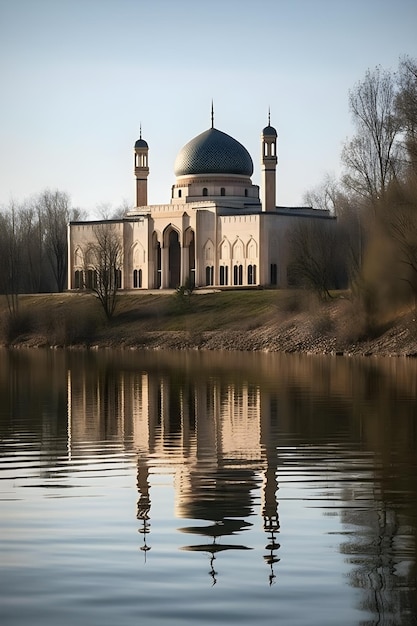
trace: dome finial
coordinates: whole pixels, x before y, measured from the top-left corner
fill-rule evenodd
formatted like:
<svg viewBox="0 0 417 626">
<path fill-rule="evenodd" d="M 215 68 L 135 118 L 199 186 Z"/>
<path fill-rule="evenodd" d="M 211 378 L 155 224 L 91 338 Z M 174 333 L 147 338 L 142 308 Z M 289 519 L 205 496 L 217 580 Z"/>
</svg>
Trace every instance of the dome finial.
<svg viewBox="0 0 417 626">
<path fill-rule="evenodd" d="M 213 100 L 212 98 L 211 107 L 211 128 L 214 128 L 214 105 Z"/>
<path fill-rule="evenodd" d="M 142 126 L 140 122 L 140 139 L 142 139 Z"/>
<path fill-rule="evenodd" d="M 270 107 L 268 107 L 268 126 L 270 126 Z"/>
</svg>

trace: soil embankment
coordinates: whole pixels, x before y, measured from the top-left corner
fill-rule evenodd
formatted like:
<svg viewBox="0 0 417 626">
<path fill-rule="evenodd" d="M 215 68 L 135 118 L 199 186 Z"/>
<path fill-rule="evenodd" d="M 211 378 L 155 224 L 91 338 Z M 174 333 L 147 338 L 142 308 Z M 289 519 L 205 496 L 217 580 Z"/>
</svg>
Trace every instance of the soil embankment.
<svg viewBox="0 0 417 626">
<path fill-rule="evenodd" d="M 3 320 L 0 330 L 0 344 L 15 347 L 67 347 L 153 349 L 183 349 L 300 352 L 312 354 L 328 354 L 394 356 L 417 356 L 417 325 L 415 313 L 408 309 L 370 319 L 344 294 L 338 294 L 331 302 L 319 303 L 301 293 L 268 290 L 245 292 L 194 292 L 190 297 L 159 293 L 121 294 L 114 319 L 109 322 L 105 320 L 97 300 L 90 294 L 53 294 L 21 297 L 18 323 L 13 327 L 5 327 L 6 311 L 4 302 L 0 300 L 0 314 Z"/>
</svg>

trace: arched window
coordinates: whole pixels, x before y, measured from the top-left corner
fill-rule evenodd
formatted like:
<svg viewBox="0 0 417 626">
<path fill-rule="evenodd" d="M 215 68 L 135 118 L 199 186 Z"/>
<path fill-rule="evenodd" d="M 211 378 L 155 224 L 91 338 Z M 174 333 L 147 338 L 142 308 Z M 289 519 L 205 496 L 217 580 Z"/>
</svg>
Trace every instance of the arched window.
<svg viewBox="0 0 417 626">
<path fill-rule="evenodd" d="M 226 191 L 224 187 L 222 187 L 220 191 L 220 195 L 223 196 L 227 195 L 226 194 Z"/>
<path fill-rule="evenodd" d="M 77 248 L 74 254 L 74 265 L 77 266 L 82 266 L 83 264 L 83 256 L 81 250 L 78 248 Z"/>
<path fill-rule="evenodd" d="M 242 285 L 243 283 L 243 266 L 241 265 L 234 265 L 233 272 L 233 284 L 236 285 Z"/>
<path fill-rule="evenodd" d="M 140 268 L 139 270 L 135 269 L 133 272 L 133 287 L 136 288 L 141 288 L 142 286 L 142 271 Z"/>
<path fill-rule="evenodd" d="M 83 288 L 83 272 L 78 270 L 76 272 L 75 270 L 74 283 L 74 287 L 75 289 L 79 289 Z"/>
<path fill-rule="evenodd" d="M 256 265 L 249 265 L 248 268 L 248 285 L 251 285 L 256 284 Z"/>
<path fill-rule="evenodd" d="M 87 276 L 86 285 L 87 289 L 92 289 L 97 287 L 97 276 L 95 271 L 91 269 L 87 270 Z"/>
<path fill-rule="evenodd" d="M 212 266 L 206 266 L 206 285 L 209 286 L 213 285 L 214 283 L 214 267 Z"/>
<path fill-rule="evenodd" d="M 228 285 L 228 267 L 226 266 L 220 266 L 220 274 L 219 279 L 220 285 Z"/>
<path fill-rule="evenodd" d="M 182 196 L 182 191 L 180 188 L 178 191 L 178 197 L 181 198 Z"/>
<path fill-rule="evenodd" d="M 122 285 L 122 273 L 120 269 L 116 269 L 115 272 L 115 285 L 117 289 L 121 289 Z"/>
<path fill-rule="evenodd" d="M 244 195 L 246 196 L 244 197 L 248 197 L 248 189 L 245 189 Z"/>
<path fill-rule="evenodd" d="M 202 195 L 205 196 L 209 195 L 208 194 L 208 190 L 205 186 L 202 191 Z"/>
</svg>

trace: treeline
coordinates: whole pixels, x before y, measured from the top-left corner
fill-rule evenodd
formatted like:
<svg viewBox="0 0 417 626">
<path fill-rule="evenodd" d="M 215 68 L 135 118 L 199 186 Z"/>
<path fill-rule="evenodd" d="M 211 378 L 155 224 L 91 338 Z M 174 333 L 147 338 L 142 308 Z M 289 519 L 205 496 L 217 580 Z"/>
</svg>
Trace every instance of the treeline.
<svg viewBox="0 0 417 626">
<path fill-rule="evenodd" d="M 398 70 L 392 73 L 380 67 L 367 71 L 365 77 L 357 83 L 349 93 L 349 104 L 356 134 L 345 143 L 341 156 L 343 174 L 339 180 L 327 176 L 321 185 L 306 194 L 304 201 L 315 208 L 326 209 L 337 215 L 337 228 L 314 226 L 301 226 L 293 231 L 291 269 L 298 283 L 313 289 L 323 297 L 329 296 L 329 289 L 344 282 L 352 291 L 370 324 L 380 313 L 410 301 L 417 305 L 417 61 L 408 57 L 400 59 Z"/>
<path fill-rule="evenodd" d="M 18 293 L 62 292 L 66 288 L 67 280 L 67 226 L 69 221 L 82 218 L 81 210 L 72 209 L 69 195 L 60 191 L 45 190 L 35 197 L 20 204 L 12 202 L 0 212 L 0 294 L 6 294 L 10 312 L 17 312 Z"/>
</svg>

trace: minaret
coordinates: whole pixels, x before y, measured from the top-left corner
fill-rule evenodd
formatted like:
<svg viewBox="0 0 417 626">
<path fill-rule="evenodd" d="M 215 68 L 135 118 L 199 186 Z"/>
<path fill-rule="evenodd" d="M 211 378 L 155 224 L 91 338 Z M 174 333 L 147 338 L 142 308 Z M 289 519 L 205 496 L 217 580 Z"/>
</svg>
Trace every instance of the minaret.
<svg viewBox="0 0 417 626">
<path fill-rule="evenodd" d="M 148 202 L 147 191 L 147 179 L 149 174 L 148 157 L 149 148 L 147 142 L 142 137 L 142 130 L 140 126 L 140 137 L 136 142 L 134 148 L 134 172 L 136 179 L 136 207 L 146 206 Z"/>
<path fill-rule="evenodd" d="M 276 206 L 276 177 L 277 155 L 277 132 L 270 124 L 270 112 L 268 112 L 268 126 L 263 129 L 261 138 L 262 142 L 262 170 L 261 191 L 262 211 L 274 211 Z"/>
</svg>

